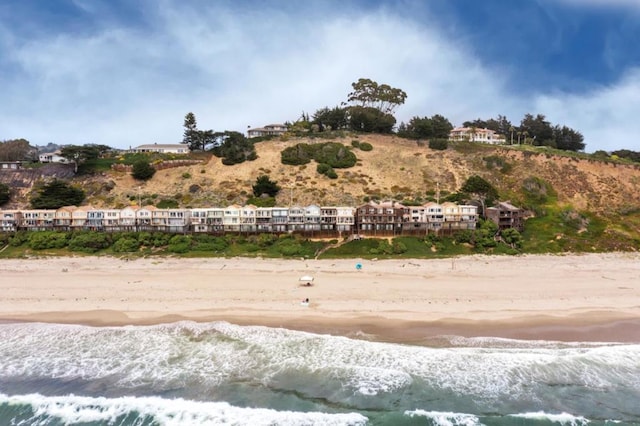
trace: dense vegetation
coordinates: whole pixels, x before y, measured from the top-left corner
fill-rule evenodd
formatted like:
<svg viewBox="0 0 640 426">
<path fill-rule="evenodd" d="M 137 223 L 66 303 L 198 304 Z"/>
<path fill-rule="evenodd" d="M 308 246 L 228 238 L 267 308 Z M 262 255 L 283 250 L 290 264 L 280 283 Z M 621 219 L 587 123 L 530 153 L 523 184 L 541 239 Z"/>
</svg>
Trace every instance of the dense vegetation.
<svg viewBox="0 0 640 426">
<path fill-rule="evenodd" d="M 43 185 L 36 189 L 35 193 L 31 199 L 31 206 L 35 209 L 57 209 L 64 206 L 80 205 L 83 201 L 85 197 L 85 192 L 81 189 L 73 186 L 61 180 L 55 179 L 50 182 Z"/>
<path fill-rule="evenodd" d="M 352 167 L 357 163 L 357 158 L 350 148 L 334 141 L 316 144 L 300 143 L 285 149 L 281 152 L 281 160 L 283 164 L 294 165 L 301 165 L 306 164 L 313 160 L 320 164 L 325 164 L 332 168 L 347 168 Z"/>
</svg>

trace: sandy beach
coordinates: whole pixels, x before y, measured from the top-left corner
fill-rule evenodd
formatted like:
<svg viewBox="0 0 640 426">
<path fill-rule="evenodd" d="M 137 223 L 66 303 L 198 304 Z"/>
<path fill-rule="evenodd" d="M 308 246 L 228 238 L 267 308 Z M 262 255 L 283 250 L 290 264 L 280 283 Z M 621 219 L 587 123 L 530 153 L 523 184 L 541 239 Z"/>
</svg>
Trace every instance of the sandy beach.
<svg viewBox="0 0 640 426">
<path fill-rule="evenodd" d="M 153 324 L 183 320 L 206 321 L 222 320 L 241 325 L 261 325 L 390 341 L 416 342 L 439 335 L 488 336 L 512 338 L 579 341 L 611 341 L 640 342 L 640 255 L 636 253 L 573 255 L 473 256 L 433 260 L 283 260 L 236 258 L 204 259 L 155 258 L 131 260 L 105 257 L 79 257 L 0 260 L 0 321 L 32 321 L 97 325 Z M 314 277 L 313 286 L 304 286 L 299 280 L 304 274 Z M 308 307 L 300 303 L 308 297 Z"/>
</svg>

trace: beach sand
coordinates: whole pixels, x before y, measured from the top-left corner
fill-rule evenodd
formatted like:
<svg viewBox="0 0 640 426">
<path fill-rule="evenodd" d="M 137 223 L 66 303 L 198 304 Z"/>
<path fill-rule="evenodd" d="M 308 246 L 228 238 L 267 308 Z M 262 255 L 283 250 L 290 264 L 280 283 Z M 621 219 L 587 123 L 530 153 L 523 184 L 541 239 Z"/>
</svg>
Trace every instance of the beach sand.
<svg viewBox="0 0 640 426">
<path fill-rule="evenodd" d="M 106 257 L 73 257 L 0 260 L 0 320 L 88 324 L 98 326 L 136 324 L 155 324 L 182 320 L 205 321 L 225 321 L 242 325 L 260 325 L 388 341 L 418 343 L 440 335 L 481 336 L 544 340 L 640 342 L 640 253 L 611 253 L 575 255 L 477 256 L 430 260 L 415 259 L 395 260 L 283 260 L 242 258 L 182 259 L 165 257 L 130 260 Z M 309 274 L 315 278 L 313 286 L 302 286 L 299 277 Z M 310 303 L 306 306 L 300 302 L 307 297 Z"/>
</svg>

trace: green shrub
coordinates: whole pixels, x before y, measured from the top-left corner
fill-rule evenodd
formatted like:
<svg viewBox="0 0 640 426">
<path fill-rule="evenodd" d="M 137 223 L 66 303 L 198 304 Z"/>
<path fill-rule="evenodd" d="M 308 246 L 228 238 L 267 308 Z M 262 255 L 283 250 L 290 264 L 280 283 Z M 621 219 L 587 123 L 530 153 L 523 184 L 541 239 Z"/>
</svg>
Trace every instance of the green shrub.
<svg viewBox="0 0 640 426">
<path fill-rule="evenodd" d="M 360 145 L 360 141 L 356 140 L 352 140 L 351 143 L 352 146 L 356 148 L 358 148 Z"/>
<path fill-rule="evenodd" d="M 339 177 L 333 168 L 331 168 L 324 174 L 331 179 L 336 179 Z"/>
<path fill-rule="evenodd" d="M 103 249 L 110 247 L 111 243 L 111 239 L 109 234 L 98 232 L 83 232 L 73 233 L 69 241 L 68 246 L 69 250 L 74 251 L 87 253 L 91 254 Z"/>
<path fill-rule="evenodd" d="M 257 243 L 259 247 L 265 248 L 270 246 L 274 244 L 278 239 L 278 237 L 274 234 L 266 233 L 262 233 L 264 234 L 259 234 L 257 238 Z"/>
<path fill-rule="evenodd" d="M 117 253 L 134 252 L 138 251 L 140 247 L 140 243 L 137 239 L 130 237 L 123 237 L 125 238 L 120 238 L 112 245 L 112 250 Z"/>
<path fill-rule="evenodd" d="M 171 238 L 172 238 L 172 234 L 164 233 L 155 233 L 152 235 L 152 239 L 150 245 L 154 247 L 164 247 L 168 245 Z"/>
<path fill-rule="evenodd" d="M 66 247 L 68 242 L 69 234 L 65 232 L 44 231 L 29 233 L 28 242 L 28 247 L 34 250 L 55 249 L 60 249 Z"/>
<path fill-rule="evenodd" d="M 359 149 L 363 151 L 371 151 L 373 150 L 373 146 L 369 143 L 365 142 L 363 142 L 359 144 Z"/>
<path fill-rule="evenodd" d="M 309 163 L 313 159 L 314 153 L 314 147 L 308 144 L 300 143 L 285 149 L 281 152 L 281 163 L 289 165 L 301 165 Z"/>
<path fill-rule="evenodd" d="M 182 174 L 182 178 L 185 179 L 190 179 L 192 177 L 190 173 L 186 172 Z"/>
<path fill-rule="evenodd" d="M 139 160 L 134 163 L 132 168 L 132 172 L 131 174 L 134 179 L 144 181 L 148 180 L 152 178 L 156 172 L 155 168 L 146 160 Z"/>
<path fill-rule="evenodd" d="M 167 250 L 172 253 L 177 253 L 181 254 L 189 252 L 191 248 L 192 239 L 190 236 L 182 235 L 173 235 L 169 241 L 169 246 L 168 244 Z"/>
<path fill-rule="evenodd" d="M 308 144 L 300 143 L 292 147 L 287 148 L 281 152 L 281 163 L 291 165 L 301 165 L 309 163 L 312 159 L 319 163 L 325 163 L 334 168 L 345 168 L 352 167 L 356 164 L 357 158 L 350 148 L 336 142 L 327 142 L 325 143 L 312 145 Z"/>
<path fill-rule="evenodd" d="M 326 174 L 328 170 L 332 169 L 330 168 L 332 167 L 325 163 L 319 163 L 316 168 L 316 171 L 321 174 Z"/>
<path fill-rule="evenodd" d="M 429 142 L 429 148 L 435 150 L 444 150 L 448 149 L 448 140 L 446 139 L 430 139 Z"/>
<path fill-rule="evenodd" d="M 156 205 L 157 208 L 162 209 L 167 209 L 178 208 L 179 204 L 177 200 L 173 199 L 161 199 Z"/>
<path fill-rule="evenodd" d="M 28 236 L 27 232 L 23 231 L 20 231 L 16 233 L 9 239 L 9 245 L 13 247 L 18 247 L 22 245 L 28 241 Z"/>
</svg>

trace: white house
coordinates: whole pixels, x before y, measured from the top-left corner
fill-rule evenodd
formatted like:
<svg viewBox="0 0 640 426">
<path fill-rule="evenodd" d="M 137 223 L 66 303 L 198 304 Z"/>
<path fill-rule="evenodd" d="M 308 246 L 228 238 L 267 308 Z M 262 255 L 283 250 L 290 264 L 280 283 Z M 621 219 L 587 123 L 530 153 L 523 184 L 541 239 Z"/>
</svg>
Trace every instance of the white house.
<svg viewBox="0 0 640 426">
<path fill-rule="evenodd" d="M 61 156 L 60 151 L 56 151 L 52 153 L 45 153 L 39 154 L 38 158 L 41 163 L 70 163 L 71 161 L 66 158 Z"/>
<path fill-rule="evenodd" d="M 478 142 L 492 144 L 505 144 L 506 140 L 504 136 L 492 130 L 484 128 L 460 127 L 456 127 L 450 132 L 449 139 L 451 141 L 463 141 Z"/>
<path fill-rule="evenodd" d="M 190 151 L 188 145 L 184 144 L 159 144 L 156 143 L 152 144 L 147 144 L 141 145 L 135 148 L 131 149 L 131 152 L 138 153 L 163 153 L 184 154 L 188 154 Z"/>
<path fill-rule="evenodd" d="M 249 138 L 265 136 L 279 136 L 283 134 L 287 131 L 287 126 L 280 124 L 270 124 L 260 128 L 252 128 L 247 131 L 247 134 Z"/>
</svg>

